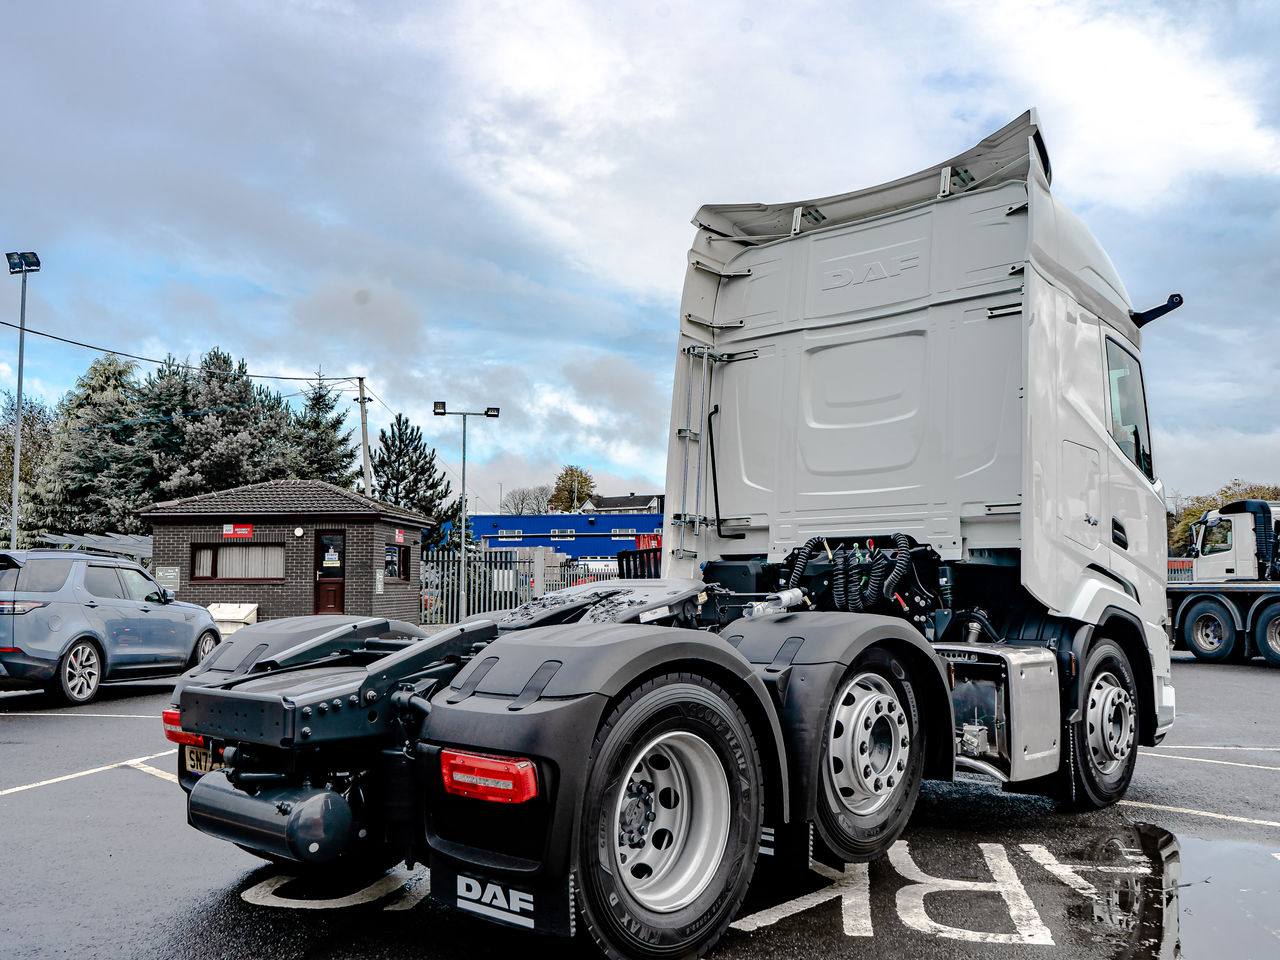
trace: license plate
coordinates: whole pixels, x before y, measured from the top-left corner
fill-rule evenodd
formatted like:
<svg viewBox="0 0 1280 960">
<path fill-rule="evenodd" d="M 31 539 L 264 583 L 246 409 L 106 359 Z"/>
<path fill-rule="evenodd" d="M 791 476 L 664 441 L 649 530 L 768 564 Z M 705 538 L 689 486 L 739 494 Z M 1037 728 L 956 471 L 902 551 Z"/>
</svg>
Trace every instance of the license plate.
<svg viewBox="0 0 1280 960">
<path fill-rule="evenodd" d="M 184 767 L 187 772 L 198 776 L 222 768 L 224 764 L 214 761 L 208 747 L 184 746 Z"/>
</svg>

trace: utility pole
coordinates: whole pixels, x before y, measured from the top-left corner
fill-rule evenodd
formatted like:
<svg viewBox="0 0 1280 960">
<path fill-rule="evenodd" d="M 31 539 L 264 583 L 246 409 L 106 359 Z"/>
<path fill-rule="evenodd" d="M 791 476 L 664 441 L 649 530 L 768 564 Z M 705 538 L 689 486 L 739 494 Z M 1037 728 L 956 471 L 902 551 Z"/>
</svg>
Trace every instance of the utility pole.
<svg viewBox="0 0 1280 960">
<path fill-rule="evenodd" d="M 503 499 L 503 484 L 499 481 L 499 512 L 500 514 L 504 512 L 502 503 Z"/>
<path fill-rule="evenodd" d="M 483 416 L 487 418 L 499 418 L 499 407 L 488 407 L 483 411 L 448 411 L 445 401 L 435 401 L 433 405 L 433 414 L 439 416 L 456 415 L 462 417 L 462 456 L 461 479 L 462 489 L 460 497 L 459 523 L 460 571 L 459 621 L 466 617 L 468 608 L 467 579 L 467 551 L 468 539 L 466 529 L 467 506 L 466 465 L 466 445 L 467 417 L 472 416 Z"/>
<path fill-rule="evenodd" d="M 363 470 L 365 489 L 365 495 L 372 498 L 374 494 L 370 461 L 367 419 L 367 399 L 365 394 L 363 377 L 358 377 L 359 402 L 360 406 L 363 462 Z M 25 289 L 25 276 L 24 278 L 24 291 Z"/>
</svg>

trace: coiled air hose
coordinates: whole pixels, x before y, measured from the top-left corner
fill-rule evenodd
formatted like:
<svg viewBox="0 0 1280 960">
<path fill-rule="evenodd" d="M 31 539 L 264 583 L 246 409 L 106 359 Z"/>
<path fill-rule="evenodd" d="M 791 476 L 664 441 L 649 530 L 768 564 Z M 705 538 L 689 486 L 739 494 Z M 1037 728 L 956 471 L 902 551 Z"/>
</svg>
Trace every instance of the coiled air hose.
<svg viewBox="0 0 1280 960">
<path fill-rule="evenodd" d="M 810 539 L 800 547 L 790 576 L 787 584 L 788 588 L 798 588 L 802 577 L 809 561 L 813 555 L 823 543 L 823 538 L 815 537 Z"/>
</svg>

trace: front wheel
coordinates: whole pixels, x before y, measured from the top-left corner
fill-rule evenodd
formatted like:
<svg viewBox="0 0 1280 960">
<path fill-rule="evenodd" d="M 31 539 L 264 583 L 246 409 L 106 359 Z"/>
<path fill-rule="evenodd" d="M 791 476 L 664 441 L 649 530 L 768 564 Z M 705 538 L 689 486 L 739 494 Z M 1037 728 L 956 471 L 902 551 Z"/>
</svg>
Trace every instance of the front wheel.
<svg viewBox="0 0 1280 960">
<path fill-rule="evenodd" d="M 729 694 L 709 679 L 684 672 L 652 678 L 623 699 L 608 717 L 594 741 L 586 786 L 578 882 L 585 925 L 599 946 L 614 960 L 701 956 L 723 934 L 745 896 L 755 866 L 763 810 L 761 764 L 756 742 L 745 716 Z"/>
<path fill-rule="evenodd" d="M 206 631 L 200 635 L 193 648 L 188 667 L 194 667 L 206 659 L 218 645 L 218 636 L 212 631 Z"/>
<path fill-rule="evenodd" d="M 821 763 L 821 790 L 818 797 L 816 824 L 820 841 L 836 856 L 843 861 L 865 861 L 884 853 L 900 835 L 910 817 L 921 786 L 924 753 L 919 709 L 910 677 L 897 657 L 878 647 L 860 657 L 842 679 L 827 715 Z"/>
<path fill-rule="evenodd" d="M 1121 798 L 1127 790 L 1136 764 L 1139 726 L 1136 682 L 1128 658 L 1118 644 L 1109 639 L 1102 639 L 1093 645 L 1086 656 L 1082 672 L 1086 680 L 1081 690 L 1083 716 L 1069 731 L 1070 802 L 1073 806 L 1083 809 L 1096 809 L 1111 805 Z"/>
</svg>

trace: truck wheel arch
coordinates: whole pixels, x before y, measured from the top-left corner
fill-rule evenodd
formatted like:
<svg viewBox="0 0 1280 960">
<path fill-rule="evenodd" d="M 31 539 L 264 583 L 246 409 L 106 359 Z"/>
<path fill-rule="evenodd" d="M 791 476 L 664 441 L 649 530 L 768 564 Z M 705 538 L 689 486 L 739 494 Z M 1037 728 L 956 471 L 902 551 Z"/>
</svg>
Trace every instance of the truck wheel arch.
<svg viewBox="0 0 1280 960">
<path fill-rule="evenodd" d="M 1236 605 L 1223 599 L 1221 595 L 1213 592 L 1202 592 L 1193 595 L 1189 595 L 1184 599 L 1180 599 L 1175 615 L 1173 627 L 1175 636 L 1181 631 L 1186 611 L 1196 603 L 1202 600 L 1213 600 L 1226 608 L 1232 619 L 1237 630 L 1244 631 L 1247 625 L 1242 620 Z M 1249 614 L 1249 621 L 1251 625 L 1254 610 L 1250 609 Z"/>
<path fill-rule="evenodd" d="M 1077 663 L 1082 665 L 1084 656 L 1095 638 L 1109 638 L 1118 644 L 1128 659 L 1137 686 L 1139 705 L 1139 742 L 1146 746 L 1156 746 L 1155 736 L 1158 720 L 1155 699 L 1153 666 L 1145 641 L 1145 634 L 1141 621 L 1130 612 L 1111 607 L 1104 610 L 1100 624 L 1090 632 L 1089 642 L 1077 654 Z M 1082 673 L 1076 678 L 1077 690 L 1084 681 Z"/>
<path fill-rule="evenodd" d="M 1246 636 L 1251 636 L 1260 616 L 1273 605 L 1280 605 L 1280 595 L 1274 594 L 1264 594 L 1252 603 L 1249 609 L 1243 626 L 1238 624 L 1238 629 L 1242 629 Z"/>
</svg>

